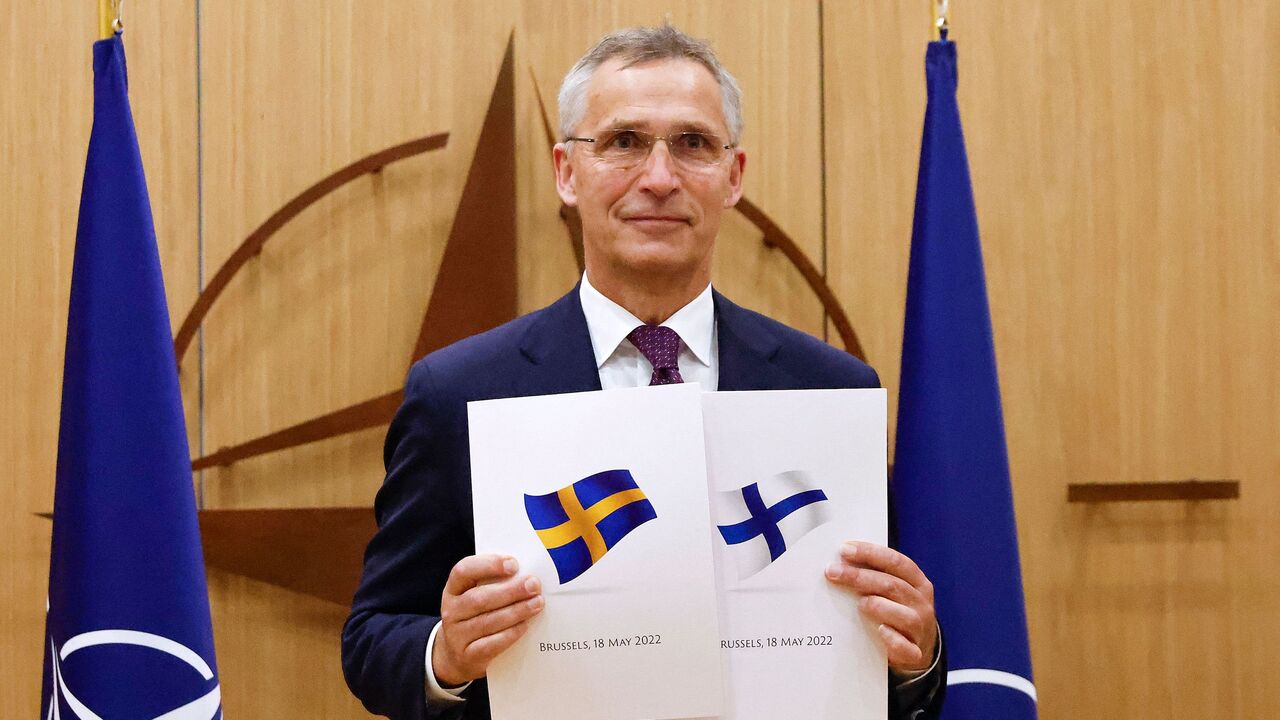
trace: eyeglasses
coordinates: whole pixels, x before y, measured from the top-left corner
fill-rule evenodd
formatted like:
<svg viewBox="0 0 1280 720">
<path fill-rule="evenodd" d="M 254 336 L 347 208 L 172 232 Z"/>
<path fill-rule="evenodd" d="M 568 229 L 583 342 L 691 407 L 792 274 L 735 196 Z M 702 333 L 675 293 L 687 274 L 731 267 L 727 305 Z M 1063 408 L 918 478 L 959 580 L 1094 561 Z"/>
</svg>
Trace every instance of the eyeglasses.
<svg viewBox="0 0 1280 720">
<path fill-rule="evenodd" d="M 628 170 L 646 161 L 657 141 L 661 140 L 667 143 L 669 153 L 675 163 L 685 169 L 694 171 L 710 169 L 720 164 L 733 147 L 712 134 L 699 132 L 685 132 L 662 136 L 631 129 L 617 129 L 607 131 L 596 138 L 578 137 L 566 137 L 566 142 L 589 143 L 593 154 L 602 161 L 620 170 Z"/>
</svg>

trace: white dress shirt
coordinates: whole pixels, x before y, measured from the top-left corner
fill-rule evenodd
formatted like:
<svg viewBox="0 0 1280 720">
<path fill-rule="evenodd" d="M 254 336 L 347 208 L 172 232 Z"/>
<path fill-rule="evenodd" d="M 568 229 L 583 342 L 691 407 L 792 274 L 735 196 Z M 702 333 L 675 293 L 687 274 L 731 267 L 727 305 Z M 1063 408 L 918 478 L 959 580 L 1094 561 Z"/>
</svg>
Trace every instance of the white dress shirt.
<svg viewBox="0 0 1280 720">
<path fill-rule="evenodd" d="M 652 365 L 626 337 L 631 331 L 645 323 L 594 288 L 584 273 L 579 288 L 579 296 L 591 340 L 602 390 L 648 386 L 653 370 Z M 681 377 L 685 383 L 699 383 L 705 391 L 718 390 L 718 343 L 712 291 L 710 283 L 699 295 L 661 324 L 674 330 L 681 340 L 678 362 Z M 426 649 L 427 698 L 432 702 L 446 705 L 464 702 L 460 695 L 470 683 L 455 688 L 445 688 L 438 683 L 431 665 L 432 649 L 441 624 L 437 623 L 430 634 Z M 924 676 L 928 671 L 900 675 L 898 689 L 902 690 L 913 680 Z"/>
<path fill-rule="evenodd" d="M 594 288 L 584 273 L 578 292 L 590 335 L 602 389 L 629 388 L 649 385 L 653 370 L 652 365 L 627 338 L 630 332 L 645 323 Z M 681 339 L 678 363 L 681 376 L 685 383 L 698 383 L 706 390 L 716 390 L 718 386 L 718 350 L 712 289 L 709 284 L 700 294 L 661 324 L 673 330 Z"/>
</svg>

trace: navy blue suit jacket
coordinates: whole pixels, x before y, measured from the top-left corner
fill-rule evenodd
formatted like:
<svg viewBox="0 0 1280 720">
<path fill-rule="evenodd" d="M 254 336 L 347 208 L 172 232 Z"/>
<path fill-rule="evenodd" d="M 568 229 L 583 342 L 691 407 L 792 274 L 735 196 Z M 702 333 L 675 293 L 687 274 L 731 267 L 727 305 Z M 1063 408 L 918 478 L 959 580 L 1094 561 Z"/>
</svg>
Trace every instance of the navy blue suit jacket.
<svg viewBox="0 0 1280 720">
<path fill-rule="evenodd" d="M 476 680 L 464 695 L 469 701 L 459 708 L 428 707 L 425 695 L 425 648 L 429 633 L 438 621 L 443 588 L 454 563 L 474 553 L 467 403 L 476 400 L 600 390 L 599 375 L 577 288 L 550 306 L 426 356 L 412 367 L 406 384 L 404 401 L 389 429 L 384 450 L 386 477 L 374 503 L 378 529 L 365 552 L 363 573 L 342 638 L 342 663 L 348 686 L 370 711 L 400 720 L 446 717 L 489 719 L 486 682 Z M 868 366 L 819 340 L 736 305 L 715 292 L 720 390 L 749 390 L 880 387 L 877 374 Z"/>
</svg>

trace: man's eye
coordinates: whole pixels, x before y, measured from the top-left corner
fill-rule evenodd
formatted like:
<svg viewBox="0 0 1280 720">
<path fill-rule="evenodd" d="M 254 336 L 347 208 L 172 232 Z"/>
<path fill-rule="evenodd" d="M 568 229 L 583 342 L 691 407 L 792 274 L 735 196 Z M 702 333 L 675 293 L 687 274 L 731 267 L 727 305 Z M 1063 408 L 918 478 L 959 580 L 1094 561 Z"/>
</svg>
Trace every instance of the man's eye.
<svg viewBox="0 0 1280 720">
<path fill-rule="evenodd" d="M 681 135 L 680 142 L 683 147 L 690 150 L 700 150 L 708 148 L 710 143 L 706 137 L 697 133 L 685 133 Z"/>
<path fill-rule="evenodd" d="M 624 150 L 633 149 L 639 145 L 638 140 L 634 132 L 630 131 L 621 131 L 612 136 L 607 145 L 610 148 Z"/>
</svg>

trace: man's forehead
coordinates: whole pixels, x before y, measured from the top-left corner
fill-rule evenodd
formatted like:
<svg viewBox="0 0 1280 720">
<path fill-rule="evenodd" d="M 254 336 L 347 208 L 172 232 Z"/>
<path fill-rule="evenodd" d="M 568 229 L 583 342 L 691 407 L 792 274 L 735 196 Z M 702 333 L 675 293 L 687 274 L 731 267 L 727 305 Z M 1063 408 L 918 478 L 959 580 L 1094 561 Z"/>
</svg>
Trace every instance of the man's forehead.
<svg viewBox="0 0 1280 720">
<path fill-rule="evenodd" d="M 624 60 L 615 58 L 605 62 L 593 74 L 586 95 L 586 120 L 593 125 L 624 126 L 645 129 L 658 125 L 672 130 L 722 132 L 727 128 L 723 112 L 721 91 L 716 79 L 707 68 L 695 61 L 681 58 L 663 59 L 631 64 Z"/>
<path fill-rule="evenodd" d="M 639 113 L 629 114 L 624 111 L 612 115 L 604 116 L 598 124 L 603 128 L 624 129 L 670 133 L 691 133 L 715 134 L 723 131 L 716 124 L 705 119 L 684 117 L 660 118 Z"/>
</svg>

